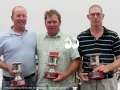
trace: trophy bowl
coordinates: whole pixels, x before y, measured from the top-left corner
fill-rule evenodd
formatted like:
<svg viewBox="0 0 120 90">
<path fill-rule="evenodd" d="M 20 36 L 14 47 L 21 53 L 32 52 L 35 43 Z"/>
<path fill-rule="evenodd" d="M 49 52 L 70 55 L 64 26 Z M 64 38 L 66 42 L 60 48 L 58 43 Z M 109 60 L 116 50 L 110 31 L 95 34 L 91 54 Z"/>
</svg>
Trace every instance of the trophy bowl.
<svg viewBox="0 0 120 90">
<path fill-rule="evenodd" d="M 10 86 L 13 87 L 22 87 L 27 86 L 27 81 L 20 76 L 20 75 L 22 72 L 22 62 L 15 62 L 12 64 L 13 70 L 14 75 L 15 73 L 15 79 L 10 82 L 12 82 Z"/>
<path fill-rule="evenodd" d="M 49 79 L 54 79 L 58 77 L 58 73 L 55 72 L 55 68 L 57 67 L 58 58 L 59 54 L 59 52 L 50 52 L 49 55 L 49 63 L 47 64 L 50 68 L 50 70 L 45 72 L 45 74 L 44 78 Z"/>
</svg>

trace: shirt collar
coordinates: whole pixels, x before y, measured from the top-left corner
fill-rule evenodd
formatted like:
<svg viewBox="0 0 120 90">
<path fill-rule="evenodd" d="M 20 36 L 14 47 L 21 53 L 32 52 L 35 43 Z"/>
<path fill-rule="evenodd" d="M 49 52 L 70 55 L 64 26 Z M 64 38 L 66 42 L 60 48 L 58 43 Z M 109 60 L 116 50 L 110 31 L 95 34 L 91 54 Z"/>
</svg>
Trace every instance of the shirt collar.
<svg viewBox="0 0 120 90">
<path fill-rule="evenodd" d="M 102 34 L 108 34 L 108 29 L 107 28 L 103 26 L 104 30 L 104 33 Z M 91 28 L 87 29 L 87 34 L 90 34 L 91 35 L 90 29 Z"/>
<path fill-rule="evenodd" d="M 56 36 L 52 37 L 54 38 L 61 37 L 62 34 L 61 31 L 59 31 Z M 46 31 L 44 38 L 51 38 Z"/>
<path fill-rule="evenodd" d="M 18 33 L 13 31 L 11 28 L 9 31 L 9 34 L 14 35 L 22 35 Z M 28 30 L 25 26 L 25 31 L 23 32 L 27 32 Z"/>
</svg>

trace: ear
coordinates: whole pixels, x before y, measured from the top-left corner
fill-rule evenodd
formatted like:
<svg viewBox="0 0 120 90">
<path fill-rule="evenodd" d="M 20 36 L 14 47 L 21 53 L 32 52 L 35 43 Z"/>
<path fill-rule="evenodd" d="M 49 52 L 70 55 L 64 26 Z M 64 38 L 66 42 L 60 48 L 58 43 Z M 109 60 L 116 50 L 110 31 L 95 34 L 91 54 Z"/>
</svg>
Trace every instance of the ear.
<svg viewBox="0 0 120 90">
<path fill-rule="evenodd" d="M 103 18 L 104 20 L 104 16 L 105 16 L 103 13 Z"/>
<path fill-rule="evenodd" d="M 87 15 L 88 20 L 89 19 L 89 15 Z"/>
<path fill-rule="evenodd" d="M 46 28 L 46 21 L 44 21 L 44 24 Z"/>
<path fill-rule="evenodd" d="M 13 16 L 11 16 L 11 20 L 13 21 Z"/>
<path fill-rule="evenodd" d="M 59 22 L 61 26 L 61 19 Z"/>
</svg>

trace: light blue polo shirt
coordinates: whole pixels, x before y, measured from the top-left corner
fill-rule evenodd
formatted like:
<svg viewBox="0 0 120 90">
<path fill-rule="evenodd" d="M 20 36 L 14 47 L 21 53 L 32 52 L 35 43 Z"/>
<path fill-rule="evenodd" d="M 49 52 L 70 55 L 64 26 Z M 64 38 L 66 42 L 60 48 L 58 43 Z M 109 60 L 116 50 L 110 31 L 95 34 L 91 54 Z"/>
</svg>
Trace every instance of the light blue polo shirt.
<svg viewBox="0 0 120 90">
<path fill-rule="evenodd" d="M 7 64 L 11 66 L 12 66 L 12 63 L 15 62 L 23 62 L 22 67 L 22 72 L 21 76 L 23 76 L 24 77 L 29 75 L 35 72 L 35 65 L 36 65 L 35 61 L 35 57 L 36 53 L 35 54 L 36 46 L 36 35 L 35 31 L 31 30 L 28 30 L 26 27 L 25 30 L 23 34 L 22 35 L 13 31 L 12 29 L 6 31 L 1 34 L 0 35 L 0 57 L 2 54 L 4 59 L 3 61 Z M 11 76 L 8 71 L 4 70 L 3 71 L 3 75 L 10 77 Z"/>
</svg>

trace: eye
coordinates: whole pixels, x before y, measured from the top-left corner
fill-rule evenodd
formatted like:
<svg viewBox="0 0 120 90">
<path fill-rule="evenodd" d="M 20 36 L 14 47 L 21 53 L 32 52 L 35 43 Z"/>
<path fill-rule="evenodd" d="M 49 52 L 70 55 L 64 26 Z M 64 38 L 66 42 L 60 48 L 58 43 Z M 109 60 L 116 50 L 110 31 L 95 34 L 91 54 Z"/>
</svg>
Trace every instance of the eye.
<svg viewBox="0 0 120 90">
<path fill-rule="evenodd" d="M 94 16 L 96 15 L 93 13 L 89 15 Z"/>
<path fill-rule="evenodd" d="M 25 18 L 28 16 L 24 15 L 16 15 L 17 18 L 22 18 L 20 17 Z"/>
<path fill-rule="evenodd" d="M 46 22 L 49 24 L 52 22 L 50 21 Z"/>
<path fill-rule="evenodd" d="M 101 13 L 91 13 L 90 15 L 91 17 L 95 17 L 95 15 L 98 17 L 102 15 Z"/>
<path fill-rule="evenodd" d="M 23 19 L 24 18 L 28 17 L 26 15 L 22 15 Z"/>
<path fill-rule="evenodd" d="M 18 18 L 21 16 L 19 15 L 15 16 Z"/>
<path fill-rule="evenodd" d="M 56 22 L 58 21 L 53 21 L 54 24 L 58 23 Z"/>
<path fill-rule="evenodd" d="M 96 13 L 97 16 L 100 16 L 102 14 L 100 13 Z"/>
</svg>

